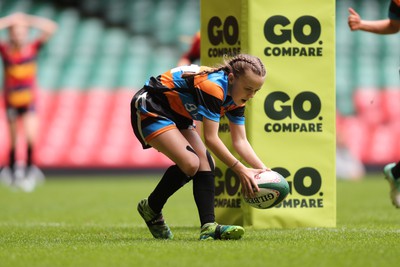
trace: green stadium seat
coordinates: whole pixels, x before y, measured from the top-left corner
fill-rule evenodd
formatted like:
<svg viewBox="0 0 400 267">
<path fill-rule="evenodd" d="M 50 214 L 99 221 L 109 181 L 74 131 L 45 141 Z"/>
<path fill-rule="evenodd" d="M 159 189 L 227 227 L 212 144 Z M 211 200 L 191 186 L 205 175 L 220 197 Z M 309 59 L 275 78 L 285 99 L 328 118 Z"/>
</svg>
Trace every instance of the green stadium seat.
<svg viewBox="0 0 400 267">
<path fill-rule="evenodd" d="M 351 58 L 338 56 L 336 62 L 336 85 L 337 107 L 342 115 L 346 115 L 353 114 L 354 111 L 352 98 L 354 85 L 352 71 L 352 63 Z"/>
<path fill-rule="evenodd" d="M 137 35 L 129 38 L 126 43 L 126 48 L 125 53 L 122 57 L 119 68 L 118 77 L 118 81 L 117 83 L 118 87 L 141 88 L 147 78 L 147 71 L 146 71 L 149 67 L 152 56 L 153 50 L 153 43 L 152 39 L 144 35 L 142 36 Z"/>
<path fill-rule="evenodd" d="M 57 60 L 45 59 L 47 60 L 40 60 L 39 62 L 38 73 L 38 80 L 39 86 L 41 89 L 54 91 L 58 89 L 58 81 L 61 77 L 62 74 L 60 70 L 61 69 L 60 62 L 55 61 Z"/>
<path fill-rule="evenodd" d="M 150 34 L 153 29 L 152 25 L 153 19 L 153 15 L 154 1 L 132 1 L 131 5 L 128 5 L 126 9 L 129 15 L 128 28 L 133 34 Z"/>
<path fill-rule="evenodd" d="M 400 83 L 400 79 L 399 70 L 400 70 L 398 61 L 400 57 L 396 57 L 386 56 L 387 57 L 383 57 L 381 62 L 380 71 L 382 76 L 381 78 L 383 82 L 383 87 L 398 87 Z"/>
<path fill-rule="evenodd" d="M 367 57 L 361 57 L 356 59 L 355 59 L 358 65 L 355 75 L 356 86 L 359 87 L 373 87 L 378 88 L 380 87 L 379 66 L 376 59 L 375 58 Z"/>
<path fill-rule="evenodd" d="M 198 1 L 183 1 L 180 6 L 181 6 L 180 11 L 177 16 L 176 28 L 175 31 L 181 35 L 187 35 L 191 36 L 199 30 L 200 30 L 200 2 Z"/>
<path fill-rule="evenodd" d="M 113 26 L 117 25 L 121 26 L 125 25 L 128 19 L 129 19 L 129 15 L 125 10 L 128 5 L 129 0 L 107 0 L 105 5 L 106 7 L 107 12 L 105 12 L 104 16 L 108 24 L 112 25 Z"/>
<path fill-rule="evenodd" d="M 170 44 L 175 43 L 178 37 L 174 29 L 174 24 L 176 17 L 176 1 L 159 1 L 159 2 L 154 11 L 155 15 L 153 19 L 154 27 L 153 32 L 154 30 L 154 36 L 156 40 L 160 44 Z"/>
<path fill-rule="evenodd" d="M 103 1 L 95 0 L 87 0 L 83 1 L 79 1 L 79 7 L 83 13 L 84 15 L 91 16 L 97 15 L 101 14 L 103 5 L 104 4 Z"/>
<path fill-rule="evenodd" d="M 60 57 L 66 58 L 66 57 L 70 52 L 79 23 L 79 19 L 77 10 L 71 9 L 65 9 L 56 16 L 55 19 L 58 24 L 58 28 L 56 33 L 54 35 L 49 41 L 46 45 L 46 49 L 49 51 L 50 55 Z"/>
<path fill-rule="evenodd" d="M 104 55 L 94 62 L 93 68 L 88 81 L 87 88 L 103 88 L 113 90 L 115 86 L 117 79 L 117 75 L 119 64 L 119 58 L 112 55 Z"/>
<path fill-rule="evenodd" d="M 108 28 L 104 33 L 100 43 L 100 52 L 103 56 L 112 55 L 119 57 L 120 56 L 125 52 L 127 44 L 128 37 L 126 33 L 122 29 L 116 28 Z"/>
<path fill-rule="evenodd" d="M 118 88 L 123 87 L 127 88 L 140 89 L 144 85 L 146 78 L 147 71 L 149 63 L 147 59 L 143 57 L 136 57 L 130 56 L 132 57 L 126 57 L 121 63 L 118 74 L 118 81 L 117 85 Z"/>
<path fill-rule="evenodd" d="M 150 61 L 150 65 L 148 71 L 147 77 L 158 75 L 166 71 L 171 68 L 176 67 L 177 61 L 179 57 L 179 56 L 174 49 L 166 47 L 162 47 L 157 49 L 153 52 L 152 57 Z"/>
<path fill-rule="evenodd" d="M 104 82 L 103 86 L 111 89 L 121 87 L 140 87 L 147 78 L 175 65 L 179 57 L 188 47 L 188 41 L 200 27 L 200 0 L 96 0 L 76 1 L 76 5 L 54 6 L 51 1 L 11 0 L 3 0 L 1 4 L 0 15 L 5 15 L 18 10 L 55 19 L 59 25 L 59 29 L 47 45 L 40 55 L 39 80 L 45 89 L 56 90 L 61 86 L 72 86 L 79 87 L 98 86 Z M 337 70 L 336 77 L 338 108 L 351 113 L 350 97 L 359 87 L 398 87 L 399 81 L 398 72 L 400 53 L 398 35 L 380 36 L 362 32 L 351 32 L 347 25 L 348 7 L 352 7 L 364 17 L 370 19 L 386 17 L 388 1 L 372 0 L 367 2 L 350 0 L 346 1 L 336 1 L 336 52 Z M 6 31 L 0 31 L 1 38 L 5 35 Z M 109 57 L 116 57 L 112 61 Z"/>
<path fill-rule="evenodd" d="M 14 1 L 10 0 L 12 1 L 8 1 L 8 5 L 5 5 L 5 10 L 7 15 L 16 12 L 28 12 L 32 5 L 33 4 L 32 1 L 28 0 L 20 0 Z M 3 9 L 3 5 L 2 8 L 0 9 Z"/>
<path fill-rule="evenodd" d="M 31 7 L 30 13 L 31 13 L 35 15 L 51 19 L 54 19 L 56 12 L 55 8 L 51 5 L 45 2 L 39 2 L 37 3 Z"/>
<path fill-rule="evenodd" d="M 81 90 L 87 89 L 86 86 L 88 77 L 92 66 L 90 60 L 83 58 L 81 58 L 78 56 L 73 57 L 69 58 L 67 62 L 61 71 L 62 71 L 61 79 L 60 79 L 58 87 L 61 88 L 68 88 L 72 89 Z"/>
</svg>

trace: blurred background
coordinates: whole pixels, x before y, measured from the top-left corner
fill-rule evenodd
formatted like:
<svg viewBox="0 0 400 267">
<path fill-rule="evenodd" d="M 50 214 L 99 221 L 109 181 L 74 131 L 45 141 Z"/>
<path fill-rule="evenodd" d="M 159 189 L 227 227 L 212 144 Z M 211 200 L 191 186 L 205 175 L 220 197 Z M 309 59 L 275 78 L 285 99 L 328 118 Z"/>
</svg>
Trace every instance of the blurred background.
<svg viewBox="0 0 400 267">
<path fill-rule="evenodd" d="M 0 0 L 0 17 L 19 11 L 52 19 L 58 23 L 58 30 L 40 53 L 39 68 L 40 99 L 39 106 L 40 125 L 39 138 L 35 152 L 35 163 L 43 169 L 136 169 L 163 168 L 171 164 L 163 155 L 152 150 L 143 150 L 132 134 L 129 118 L 129 105 L 133 92 L 141 88 L 146 79 L 175 66 L 182 54 L 188 50 L 193 36 L 200 28 L 200 4 L 199 0 Z M 336 2 L 336 87 L 338 116 L 337 125 L 339 145 L 344 147 L 369 170 L 400 159 L 400 119 L 400 95 L 399 67 L 400 63 L 399 35 L 380 36 L 363 32 L 351 32 L 347 25 L 348 7 L 353 7 L 363 18 L 371 20 L 387 18 L 388 0 L 351 1 L 341 0 Z M 9 142 L 3 100 L 0 104 L 0 165 L 6 164 Z M 24 160 L 24 149 L 21 149 L 16 158 Z M 3 30 L 0 34 L 0 38 L 6 38 L 7 32 Z M 2 65 L 0 65 L 0 81 L 2 81 Z"/>
</svg>

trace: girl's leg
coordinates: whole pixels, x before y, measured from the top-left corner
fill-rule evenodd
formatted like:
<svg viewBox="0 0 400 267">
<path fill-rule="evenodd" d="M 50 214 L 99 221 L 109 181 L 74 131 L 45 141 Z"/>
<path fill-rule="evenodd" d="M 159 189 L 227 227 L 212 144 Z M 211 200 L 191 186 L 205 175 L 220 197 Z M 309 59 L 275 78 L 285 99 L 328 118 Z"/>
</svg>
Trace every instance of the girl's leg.
<svg viewBox="0 0 400 267">
<path fill-rule="evenodd" d="M 169 197 L 190 180 L 193 179 L 193 191 L 194 197 L 199 213 L 201 225 L 215 221 L 214 208 L 215 185 L 213 172 L 214 164 L 210 154 L 208 154 L 205 146 L 197 132 L 191 129 L 186 130 L 182 130 L 180 134 L 169 131 L 154 139 L 151 145 L 171 158 L 177 165 L 171 166 L 166 172 L 155 189 L 150 195 L 148 201 L 149 205 L 156 214 L 160 212 Z M 191 164 L 199 164 L 193 176 L 193 170 L 189 170 L 192 175 L 187 175 L 177 166 L 184 166 L 191 165 L 188 161 L 195 161 Z M 166 138 L 171 141 L 165 141 Z M 170 136 L 172 133 L 174 137 Z"/>
<path fill-rule="evenodd" d="M 151 194 L 149 195 L 148 200 L 149 205 L 153 211 L 157 214 L 161 212 L 169 197 L 173 195 L 173 194 L 187 183 L 190 179 L 190 177 L 186 176 L 177 165 L 173 165 L 168 168 L 155 188 Z"/>
<path fill-rule="evenodd" d="M 9 161 L 9 167 L 12 173 L 14 173 L 14 169 L 16 160 L 15 154 L 16 156 L 16 151 L 17 131 L 17 117 L 8 117 L 9 134 L 11 143 L 10 142 Z"/>
<path fill-rule="evenodd" d="M 194 149 L 199 157 L 200 163 L 199 171 L 193 176 L 193 194 L 198 210 L 201 225 L 200 240 L 217 239 L 239 239 L 244 235 L 244 230 L 241 226 L 227 225 L 220 225 L 215 222 L 214 202 L 215 196 L 215 181 L 214 168 L 215 164 L 213 159 L 206 149 L 206 148 L 199 135 L 193 135 L 192 132 L 183 131 L 183 134 Z"/>
<path fill-rule="evenodd" d="M 175 162 L 182 171 L 184 173 L 188 176 L 191 177 L 195 175 L 201 166 L 201 162 L 198 155 L 197 156 L 197 151 L 188 140 L 186 136 L 195 136 L 199 137 L 195 130 L 191 129 L 179 131 L 178 129 L 171 129 L 159 135 L 150 141 L 149 144 L 154 148 L 165 155 L 174 162 Z"/>
<path fill-rule="evenodd" d="M 215 222 L 214 207 L 215 187 L 213 170 L 214 168 L 214 163 L 204 144 L 198 134 L 193 130 L 184 130 L 180 131 L 173 129 L 162 134 L 152 140 L 149 144 L 167 156 L 176 163 L 179 168 L 186 177 L 193 179 L 193 192 L 199 215 L 202 227 L 200 237 L 200 239 L 240 239 L 244 233 L 244 229 L 239 226 L 219 225 Z M 157 214 L 153 211 L 147 200 L 142 200 L 139 204 L 138 208 L 139 212 L 145 220 L 152 234 L 155 238 L 171 239 L 173 236 L 169 228 L 166 224 L 161 213 Z M 164 197 L 164 201 L 181 187 L 182 183 L 174 181 L 175 187 L 163 186 L 160 180 L 160 192 L 155 191 L 151 192 L 155 200 Z M 168 169 L 162 180 L 166 183 L 178 177 L 166 174 L 169 172 L 172 174 L 174 169 Z M 146 217 L 149 218 L 154 215 L 153 220 L 146 220 Z"/>
<path fill-rule="evenodd" d="M 185 184 L 190 180 L 190 176 L 197 172 L 199 165 L 199 159 L 194 150 L 178 129 L 172 129 L 161 134 L 153 139 L 150 143 L 150 145 L 167 156 L 178 165 L 176 165 L 169 167 L 149 197 L 140 201 L 138 205 L 138 210 L 140 214 L 145 221 L 150 231 L 155 238 L 164 239 L 172 239 L 173 235 L 165 222 L 161 211 L 170 196 L 171 196 Z"/>
<path fill-rule="evenodd" d="M 148 199 L 149 205 L 153 210 L 154 212 L 159 213 L 170 196 L 172 195 L 190 180 L 197 171 L 199 167 L 199 157 L 190 145 L 188 141 L 180 131 L 176 129 L 165 132 L 153 139 L 150 144 L 156 149 L 169 157 L 169 158 L 177 164 L 169 167 L 166 171 L 158 184 L 154 190 L 150 195 Z M 192 130 L 185 130 L 184 132 L 189 131 L 196 135 L 198 134 Z"/>
<path fill-rule="evenodd" d="M 36 140 L 38 125 L 38 121 L 36 113 L 33 111 L 29 111 L 22 115 L 24 129 L 25 131 L 27 142 L 27 160 L 26 164 L 27 168 L 31 167 L 33 163 L 33 155 L 34 145 Z"/>
<path fill-rule="evenodd" d="M 193 193 L 196 204 L 198 210 L 200 221 L 202 226 L 207 223 L 211 223 L 215 222 L 214 204 L 215 192 L 215 177 L 213 172 L 214 170 L 214 162 L 211 156 L 208 152 L 206 148 L 199 135 L 188 131 L 183 131 L 183 134 L 192 146 L 196 152 L 199 157 L 200 161 L 200 166 L 199 170 L 193 177 Z"/>
</svg>

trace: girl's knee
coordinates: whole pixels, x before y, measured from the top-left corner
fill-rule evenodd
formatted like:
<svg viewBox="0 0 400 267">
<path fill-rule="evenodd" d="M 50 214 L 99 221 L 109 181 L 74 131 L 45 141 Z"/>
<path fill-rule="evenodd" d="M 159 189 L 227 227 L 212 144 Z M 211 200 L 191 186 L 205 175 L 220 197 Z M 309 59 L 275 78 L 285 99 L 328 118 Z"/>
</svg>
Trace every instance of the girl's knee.
<svg viewBox="0 0 400 267">
<path fill-rule="evenodd" d="M 182 171 L 187 175 L 191 177 L 195 175 L 198 171 L 200 166 L 200 161 L 198 157 L 193 157 L 193 158 L 184 163 L 181 167 L 180 165 Z"/>
</svg>

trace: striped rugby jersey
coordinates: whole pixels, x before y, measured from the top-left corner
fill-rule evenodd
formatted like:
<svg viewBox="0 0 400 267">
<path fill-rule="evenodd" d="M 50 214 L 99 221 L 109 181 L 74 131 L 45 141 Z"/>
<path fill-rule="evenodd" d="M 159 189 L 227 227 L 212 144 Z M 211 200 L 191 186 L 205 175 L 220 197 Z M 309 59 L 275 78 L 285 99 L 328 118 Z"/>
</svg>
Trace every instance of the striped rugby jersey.
<svg viewBox="0 0 400 267">
<path fill-rule="evenodd" d="M 0 43 L 0 52 L 3 62 L 4 74 L 3 89 L 7 105 L 16 107 L 25 106 L 32 104 L 36 91 L 37 60 L 38 52 L 42 44 L 42 42 L 38 40 L 27 45 L 21 51 L 15 51 L 6 43 Z"/>
<path fill-rule="evenodd" d="M 168 108 L 180 115 L 190 119 L 201 121 L 205 118 L 218 122 L 222 116 L 226 115 L 230 121 L 236 124 L 244 124 L 245 119 L 244 117 L 245 105 L 236 105 L 228 94 L 228 75 L 223 70 L 214 73 L 202 75 L 197 75 L 192 78 L 182 78 L 182 74 L 187 72 L 192 73 L 200 72 L 209 67 L 192 65 L 174 68 L 156 77 L 152 77 L 146 82 L 145 87 L 155 102 L 164 108 Z"/>
</svg>

